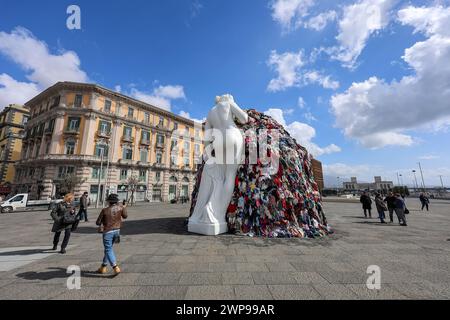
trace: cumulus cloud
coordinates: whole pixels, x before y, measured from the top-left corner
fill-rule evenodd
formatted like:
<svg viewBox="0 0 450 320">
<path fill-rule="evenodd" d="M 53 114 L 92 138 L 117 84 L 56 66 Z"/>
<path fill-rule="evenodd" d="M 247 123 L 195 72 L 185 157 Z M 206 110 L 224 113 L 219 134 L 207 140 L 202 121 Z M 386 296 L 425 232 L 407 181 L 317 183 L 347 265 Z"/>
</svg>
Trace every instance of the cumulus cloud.
<svg viewBox="0 0 450 320">
<path fill-rule="evenodd" d="M 130 95 L 134 98 L 150 104 L 163 109 L 170 111 L 172 106 L 172 100 L 181 99 L 186 99 L 183 86 L 177 85 L 168 85 L 166 86 L 160 86 L 156 88 L 150 93 L 145 92 L 139 90 L 135 88 L 131 88 Z"/>
<path fill-rule="evenodd" d="M 306 103 L 303 98 L 303 97 L 300 96 L 298 99 L 298 103 L 297 104 L 300 109 L 304 109 L 306 105 Z"/>
<path fill-rule="evenodd" d="M 9 33 L 0 31 L 0 53 L 4 55 L 23 69 L 27 73 L 26 78 L 31 82 L 20 82 L 15 80 L 10 76 L 6 74 L 2 74 L 2 81 L 1 85 L 2 95 L 2 104 L 9 103 L 23 103 L 33 97 L 37 92 L 46 88 L 54 84 L 59 81 L 66 81 L 85 82 L 89 81 L 87 74 L 81 68 L 81 63 L 77 54 L 72 51 L 62 51 L 57 54 L 51 53 L 46 43 L 38 39 L 28 30 L 22 27 L 17 27 Z M 5 101 L 9 97 L 15 100 Z M 17 92 L 18 86 L 22 89 Z"/>
<path fill-rule="evenodd" d="M 191 117 L 189 112 L 183 111 L 184 110 L 180 111 L 179 115 L 186 118 L 191 120 L 195 122 L 201 123 L 205 121 L 206 119 L 207 118 L 200 119 L 196 119 Z"/>
<path fill-rule="evenodd" d="M 389 23 L 391 14 L 390 13 L 394 5 L 399 0 L 361 0 L 356 3 L 344 7 L 342 17 L 339 22 L 339 33 L 336 39 L 338 42 L 338 46 L 333 47 L 328 50 L 332 58 L 341 62 L 345 67 L 354 68 L 357 59 L 366 45 L 370 36 L 374 33 L 385 28 Z"/>
<path fill-rule="evenodd" d="M 311 140 L 317 135 L 315 129 L 307 124 L 296 121 L 288 124 L 286 123 L 283 110 L 278 108 L 271 108 L 264 112 L 264 113 L 272 117 L 285 128 L 298 143 L 306 148 L 313 156 L 317 157 L 324 154 L 328 154 L 341 151 L 340 147 L 334 144 L 331 144 L 325 147 L 320 147 Z"/>
<path fill-rule="evenodd" d="M 313 17 L 309 18 L 309 20 L 304 24 L 305 28 L 314 30 L 319 31 L 323 30 L 329 22 L 336 20 L 337 16 L 337 15 L 336 11 L 332 10 L 324 12 L 323 12 Z"/>
<path fill-rule="evenodd" d="M 416 42 L 413 46 L 405 50 L 402 58 L 411 68 L 413 74 L 390 82 L 375 77 L 371 77 L 363 82 L 354 83 L 343 93 L 334 95 L 331 99 L 331 110 L 336 118 L 336 126 L 343 129 L 346 136 L 356 139 L 366 147 L 377 148 L 392 145 L 410 145 L 415 141 L 406 131 L 419 128 L 430 128 L 435 124 L 441 127 L 449 124 L 450 114 L 449 102 L 450 98 L 450 29 L 445 27 L 450 25 L 450 7 L 437 6 L 428 8 L 424 7 L 419 8 L 411 6 L 398 11 L 398 21 L 405 25 L 412 26 L 416 32 L 420 32 L 427 36 L 425 40 Z"/>
<path fill-rule="evenodd" d="M 303 85 L 318 84 L 325 88 L 334 90 L 339 87 L 339 82 L 332 80 L 330 76 L 324 75 L 318 71 L 314 70 L 302 70 L 302 68 L 306 63 L 302 49 L 298 52 L 287 52 L 279 54 L 273 49 L 267 63 L 270 68 L 276 73 L 276 77 L 269 82 L 267 89 L 271 92 L 276 92 L 285 90 L 292 87 L 299 87 Z"/>
<path fill-rule="evenodd" d="M 270 5 L 272 12 L 272 16 L 273 20 L 279 23 L 282 27 L 284 32 L 287 32 L 293 29 L 300 27 L 303 23 L 304 18 L 309 15 L 309 9 L 315 4 L 315 0 L 273 0 Z"/>
</svg>

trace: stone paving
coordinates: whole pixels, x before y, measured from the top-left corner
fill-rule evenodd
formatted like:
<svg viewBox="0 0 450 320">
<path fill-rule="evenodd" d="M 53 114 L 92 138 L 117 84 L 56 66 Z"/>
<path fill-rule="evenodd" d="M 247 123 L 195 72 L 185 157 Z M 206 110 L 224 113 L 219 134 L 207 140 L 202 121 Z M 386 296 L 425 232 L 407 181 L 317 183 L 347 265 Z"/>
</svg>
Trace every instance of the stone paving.
<svg viewBox="0 0 450 320">
<path fill-rule="evenodd" d="M 225 235 L 209 237 L 186 233 L 183 223 L 188 211 L 188 205 L 168 204 L 147 204 L 128 209 L 131 217 L 123 224 L 121 244 L 115 248 L 123 273 L 116 277 L 96 274 L 103 254 L 101 239 L 94 224 L 98 210 L 90 209 L 91 222 L 81 223 L 77 232 L 72 235 L 69 249 L 66 255 L 49 252 L 52 237 L 49 212 L 0 214 L 0 271 L 0 295 L 1 299 L 236 299 L 450 299 L 450 202 L 432 201 L 430 213 L 419 211 L 418 200 L 410 199 L 408 204 L 411 214 L 407 215 L 409 227 L 402 227 L 395 223 L 383 225 L 376 219 L 363 219 L 359 203 L 328 202 L 324 204 L 328 219 L 336 233 L 330 237 L 319 239 L 265 239 Z M 366 272 L 368 265 L 378 265 L 381 269 L 381 290 L 369 290 L 365 284 L 369 276 Z M 81 269 L 81 290 L 68 290 L 66 268 L 71 265 L 78 265 Z"/>
</svg>

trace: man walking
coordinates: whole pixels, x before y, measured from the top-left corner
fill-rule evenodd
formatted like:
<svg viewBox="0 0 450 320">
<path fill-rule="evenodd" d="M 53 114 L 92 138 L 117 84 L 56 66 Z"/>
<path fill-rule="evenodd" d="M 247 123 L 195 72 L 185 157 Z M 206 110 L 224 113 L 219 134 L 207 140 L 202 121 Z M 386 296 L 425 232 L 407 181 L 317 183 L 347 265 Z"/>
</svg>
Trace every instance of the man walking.
<svg viewBox="0 0 450 320">
<path fill-rule="evenodd" d="M 423 193 L 421 193 L 419 198 L 421 202 L 422 206 L 421 210 L 423 211 L 426 206 L 426 210 L 429 211 L 429 200 L 427 196 Z"/>
<path fill-rule="evenodd" d="M 399 221 L 399 224 L 403 226 L 407 226 L 406 220 L 405 213 L 406 206 L 404 201 L 400 194 L 396 194 L 395 197 L 396 197 L 395 204 L 395 211 Z"/>
<path fill-rule="evenodd" d="M 375 201 L 377 209 L 379 216 L 380 222 L 384 224 L 385 222 L 385 212 L 387 209 L 387 208 L 382 198 L 380 193 L 377 193 L 375 199 Z"/>
<path fill-rule="evenodd" d="M 394 192 L 389 192 L 388 196 L 385 197 L 384 202 L 386 202 L 389 213 L 390 222 L 393 223 L 393 214 L 395 210 L 395 201 L 396 199 L 393 193 Z"/>
<path fill-rule="evenodd" d="M 372 218 L 371 212 L 372 206 L 372 201 L 369 195 L 365 192 L 363 192 L 360 198 L 360 202 L 362 203 L 362 207 L 364 212 L 365 217 L 367 218 L 367 212 L 368 210 L 369 217 Z"/>
<path fill-rule="evenodd" d="M 83 220 L 84 217 L 85 222 L 89 222 L 88 221 L 87 209 L 90 204 L 90 201 L 88 197 L 88 192 L 84 192 L 84 193 L 80 199 L 80 203 L 79 216 L 80 220 Z"/>
</svg>

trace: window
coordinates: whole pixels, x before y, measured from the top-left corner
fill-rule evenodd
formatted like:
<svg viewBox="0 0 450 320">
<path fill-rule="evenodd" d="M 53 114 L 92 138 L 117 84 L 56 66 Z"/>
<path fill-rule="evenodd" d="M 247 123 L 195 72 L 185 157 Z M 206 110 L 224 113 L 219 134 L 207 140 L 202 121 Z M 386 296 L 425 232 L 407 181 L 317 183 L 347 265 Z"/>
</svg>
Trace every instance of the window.
<svg viewBox="0 0 450 320">
<path fill-rule="evenodd" d="M 150 122 L 150 114 L 147 112 L 145 112 L 144 115 L 144 123 L 149 124 Z"/>
<path fill-rule="evenodd" d="M 40 147 L 41 143 L 37 144 L 36 144 L 34 152 L 34 157 L 37 157 L 39 155 Z"/>
<path fill-rule="evenodd" d="M 172 165 L 176 165 L 177 163 L 177 155 L 175 154 L 171 154 L 171 163 Z"/>
<path fill-rule="evenodd" d="M 120 180 L 126 180 L 128 176 L 128 170 L 126 169 L 122 169 L 120 172 Z"/>
<path fill-rule="evenodd" d="M 189 156 L 186 157 L 185 155 L 184 160 L 184 164 L 185 166 L 189 166 L 190 165 Z"/>
<path fill-rule="evenodd" d="M 187 155 L 185 154 L 189 155 L 190 151 L 190 143 L 187 141 L 185 141 L 184 144 L 184 154 Z"/>
<path fill-rule="evenodd" d="M 143 182 L 147 181 L 146 180 L 147 171 L 145 170 L 139 170 L 139 181 Z"/>
<path fill-rule="evenodd" d="M 195 129 L 195 137 L 198 138 L 200 137 L 200 130 L 199 129 Z"/>
<path fill-rule="evenodd" d="M 157 143 L 160 144 L 164 144 L 164 136 L 160 134 L 158 134 L 157 137 Z"/>
<path fill-rule="evenodd" d="M 4 160 L 5 150 L 5 145 L 3 145 L 2 147 L 1 145 L 0 154 L 0 159 L 3 160 Z"/>
<path fill-rule="evenodd" d="M 78 94 L 75 96 L 74 107 L 79 108 L 81 108 L 82 104 L 82 102 L 83 96 L 80 94 Z"/>
<path fill-rule="evenodd" d="M 134 109 L 132 107 L 128 107 L 128 116 L 129 118 L 133 118 L 134 116 Z"/>
<path fill-rule="evenodd" d="M 22 121 L 22 125 L 25 125 L 28 121 L 29 117 L 27 115 L 23 115 Z"/>
<path fill-rule="evenodd" d="M 53 132 L 55 123 L 55 119 L 51 119 L 48 124 L 46 131 L 49 132 Z"/>
<path fill-rule="evenodd" d="M 75 152 L 75 141 L 66 141 L 65 145 L 65 149 L 64 153 L 67 155 L 73 155 Z"/>
<path fill-rule="evenodd" d="M 140 154 L 140 161 L 143 163 L 147 163 L 148 159 L 148 151 L 145 149 L 141 149 Z"/>
<path fill-rule="evenodd" d="M 150 132 L 148 131 L 142 131 L 141 136 L 142 141 L 147 142 L 149 142 L 150 138 Z"/>
<path fill-rule="evenodd" d="M 175 122 L 174 125 L 174 130 L 178 130 L 178 123 Z"/>
<path fill-rule="evenodd" d="M 111 123 L 107 121 L 101 120 L 99 123 L 99 132 L 104 135 L 109 135 L 111 130 Z"/>
<path fill-rule="evenodd" d="M 60 99 L 61 97 L 59 96 L 57 96 L 53 98 L 52 107 L 57 107 L 60 103 Z"/>
<path fill-rule="evenodd" d="M 155 181 L 158 182 L 161 180 L 161 172 L 156 172 L 155 175 Z"/>
<path fill-rule="evenodd" d="M 156 152 L 156 162 L 157 164 L 161 164 L 162 162 L 162 155 L 159 151 L 157 154 Z"/>
<path fill-rule="evenodd" d="M 105 100 L 104 111 L 105 112 L 110 113 L 111 111 L 111 101 L 109 100 Z"/>
<path fill-rule="evenodd" d="M 132 149 L 129 147 L 124 147 L 123 150 L 123 157 L 121 157 L 125 160 L 132 160 Z"/>
<path fill-rule="evenodd" d="M 108 157 L 109 146 L 105 144 L 96 144 L 94 154 L 95 156 L 100 157 L 102 156 L 102 152 L 104 157 Z"/>
<path fill-rule="evenodd" d="M 23 200 L 24 196 L 25 195 L 19 195 L 15 197 L 10 201 L 13 202 L 21 202 Z"/>
<path fill-rule="evenodd" d="M 97 179 L 98 179 L 100 174 L 100 168 L 96 167 L 97 168 L 93 168 L 92 173 L 92 178 Z M 104 179 L 106 175 L 106 171 L 105 168 L 102 168 L 101 172 L 101 176 L 100 178 L 103 179 Z"/>
<path fill-rule="evenodd" d="M 63 166 L 58 168 L 58 178 L 63 178 L 67 175 L 70 175 L 74 173 L 74 167 L 71 167 Z"/>
<path fill-rule="evenodd" d="M 79 130 L 80 122 L 80 118 L 78 117 L 69 117 L 68 122 L 68 130 L 71 131 L 77 131 Z"/>
<path fill-rule="evenodd" d="M 199 144 L 195 144 L 194 147 L 195 154 L 199 155 L 200 151 L 200 145 Z"/>
<path fill-rule="evenodd" d="M 160 126 L 164 126 L 164 119 L 165 118 L 161 117 L 159 119 L 159 124 Z"/>
<path fill-rule="evenodd" d="M 125 126 L 124 129 L 123 134 L 124 138 L 131 139 L 132 133 L 132 128 L 130 127 Z"/>
</svg>

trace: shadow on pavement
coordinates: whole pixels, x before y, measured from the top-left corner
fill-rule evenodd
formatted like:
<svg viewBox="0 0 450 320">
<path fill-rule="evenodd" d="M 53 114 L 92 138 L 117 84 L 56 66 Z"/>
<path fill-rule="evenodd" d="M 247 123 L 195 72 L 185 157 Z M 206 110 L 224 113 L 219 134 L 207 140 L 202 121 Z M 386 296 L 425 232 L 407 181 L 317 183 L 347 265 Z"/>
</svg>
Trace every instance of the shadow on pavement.
<svg viewBox="0 0 450 320">
<path fill-rule="evenodd" d="M 21 256 L 39 254 L 50 253 L 54 253 L 57 251 L 51 251 L 50 245 L 48 249 L 34 249 L 20 250 L 14 251 L 2 252 L 1 251 L 0 256 L 10 256 L 19 255 Z"/>
<path fill-rule="evenodd" d="M 173 218 L 160 218 L 140 220 L 134 220 L 124 221 L 121 230 L 121 235 L 131 235 L 154 234 L 164 234 L 187 235 L 193 235 L 187 231 L 187 227 L 185 225 L 186 218 L 182 217 L 175 217 Z M 97 233 L 97 227 L 91 227 L 79 226 L 75 232 L 75 233 L 86 234 L 92 234 Z"/>
<path fill-rule="evenodd" d="M 16 274 L 16 277 L 31 281 L 36 280 L 40 280 L 45 281 L 53 279 L 61 278 L 67 278 L 72 274 L 66 272 L 66 269 L 62 268 L 54 267 L 56 268 L 47 268 L 51 271 L 37 272 L 27 272 Z M 81 276 L 88 278 L 100 278 L 111 279 L 115 277 L 115 275 L 103 275 L 99 274 L 95 271 L 81 271 Z"/>
</svg>

